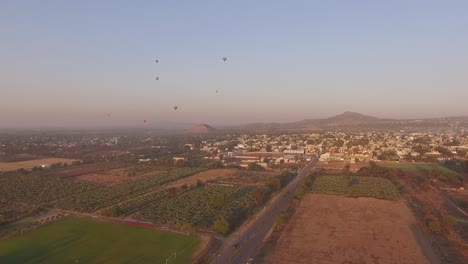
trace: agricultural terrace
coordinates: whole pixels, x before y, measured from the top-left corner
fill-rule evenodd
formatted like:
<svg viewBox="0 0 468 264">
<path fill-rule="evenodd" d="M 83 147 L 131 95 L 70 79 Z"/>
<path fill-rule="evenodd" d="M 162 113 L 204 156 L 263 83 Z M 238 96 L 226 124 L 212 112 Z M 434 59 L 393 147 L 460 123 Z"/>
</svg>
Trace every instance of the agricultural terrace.
<svg viewBox="0 0 468 264">
<path fill-rule="evenodd" d="M 194 236 L 180 235 L 116 223 L 100 222 L 94 220 L 81 218 L 66 218 L 66 219 L 41 227 L 34 231 L 8 240 L 0 241 L 0 263 L 32 263 L 36 264 L 43 263 L 49 264 L 54 263 L 165 263 L 165 259 L 176 251 L 177 257 L 170 259 L 170 263 L 190 263 L 192 255 L 201 245 L 200 239 Z"/>
<path fill-rule="evenodd" d="M 417 238 L 413 236 L 411 226 L 415 224 L 415 220 L 403 201 L 392 201 L 361 197 L 356 199 L 347 197 L 330 195 L 314 194 L 309 193 L 304 196 L 297 210 L 281 235 L 267 263 L 285 264 L 294 263 L 299 264 L 314 263 L 318 264 L 341 263 L 378 263 L 382 264 L 399 263 L 412 263 L 416 264 L 429 263 L 418 246 Z"/>
<path fill-rule="evenodd" d="M 48 158 L 44 159 L 41 159 L 24 161 L 14 162 L 0 162 L 0 171 L 15 171 L 19 169 L 30 169 L 34 167 L 39 167 L 43 164 L 47 164 L 50 165 L 59 163 L 66 164 L 64 163 L 69 164 L 69 165 L 78 160 L 73 159 L 53 158 Z"/>
<path fill-rule="evenodd" d="M 371 197 L 383 199 L 389 199 L 391 200 L 398 199 L 400 196 L 396 188 L 388 179 L 371 177 L 349 176 L 341 176 L 328 175 L 324 176 L 318 176 L 314 181 L 311 192 L 325 194 L 341 194 L 353 197 Z"/>
</svg>

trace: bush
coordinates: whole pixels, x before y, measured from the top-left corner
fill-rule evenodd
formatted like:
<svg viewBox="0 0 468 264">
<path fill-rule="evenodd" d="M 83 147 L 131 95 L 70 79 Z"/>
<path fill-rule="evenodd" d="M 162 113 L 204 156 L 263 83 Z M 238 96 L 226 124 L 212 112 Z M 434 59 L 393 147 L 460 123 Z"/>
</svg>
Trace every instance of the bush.
<svg viewBox="0 0 468 264">
<path fill-rule="evenodd" d="M 223 235 L 224 235 L 228 234 L 230 227 L 230 225 L 228 221 L 224 218 L 219 218 L 221 219 L 217 219 L 214 223 L 214 230 L 219 233 Z"/>
<path fill-rule="evenodd" d="M 265 169 L 260 165 L 254 162 L 252 164 L 251 162 L 248 166 L 248 170 L 255 171 L 264 171 Z"/>
<path fill-rule="evenodd" d="M 428 227 L 431 232 L 436 233 L 440 233 L 442 230 L 440 224 L 435 220 L 429 220 L 427 224 Z"/>
<path fill-rule="evenodd" d="M 281 228 L 285 223 L 286 225 L 287 220 L 287 216 L 285 212 L 283 210 L 279 216 L 278 215 L 276 219 L 275 220 L 275 228 L 277 229 Z"/>
<path fill-rule="evenodd" d="M 443 217 L 443 221 L 444 225 L 450 227 L 455 225 L 456 223 L 457 222 L 455 217 L 450 215 L 447 215 Z"/>
</svg>

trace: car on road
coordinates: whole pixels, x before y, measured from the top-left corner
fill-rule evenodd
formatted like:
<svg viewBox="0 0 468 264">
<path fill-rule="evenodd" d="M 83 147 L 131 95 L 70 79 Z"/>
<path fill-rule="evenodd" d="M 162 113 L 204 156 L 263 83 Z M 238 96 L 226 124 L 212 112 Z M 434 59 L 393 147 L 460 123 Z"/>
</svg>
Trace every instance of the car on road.
<svg viewBox="0 0 468 264">
<path fill-rule="evenodd" d="M 250 258 L 244 263 L 249 264 L 253 264 L 254 263 L 254 259 L 252 258 Z"/>
<path fill-rule="evenodd" d="M 239 247 L 239 243 L 235 243 L 234 245 L 233 243 L 232 249 L 234 250 L 238 248 Z"/>
</svg>

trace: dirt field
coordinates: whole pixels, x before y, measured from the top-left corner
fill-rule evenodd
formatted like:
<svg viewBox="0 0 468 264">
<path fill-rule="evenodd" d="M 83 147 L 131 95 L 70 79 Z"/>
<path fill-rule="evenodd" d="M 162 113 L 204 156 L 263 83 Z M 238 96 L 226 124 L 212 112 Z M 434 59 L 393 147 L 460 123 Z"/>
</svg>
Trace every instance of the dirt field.
<svg viewBox="0 0 468 264">
<path fill-rule="evenodd" d="M 74 161 L 78 161 L 73 159 L 51 158 L 46 158 L 44 159 L 32 160 L 26 161 L 14 162 L 4 163 L 0 163 L 0 171 L 12 171 L 17 170 L 21 168 L 27 169 L 32 168 L 36 166 L 40 166 L 42 164 L 50 164 L 48 165 L 54 164 L 60 162 L 70 164 Z"/>
<path fill-rule="evenodd" d="M 212 180 L 221 179 L 229 177 L 235 174 L 238 171 L 235 169 L 214 169 L 206 171 L 205 171 L 198 173 L 194 175 L 171 183 L 163 187 L 166 187 L 164 188 L 176 187 L 176 188 L 180 187 L 185 184 L 188 186 L 192 185 L 196 186 L 197 180 L 200 180 L 204 182 Z"/>
<path fill-rule="evenodd" d="M 49 174 L 53 176 L 56 176 L 64 178 L 74 177 L 86 174 L 102 172 L 106 170 L 107 169 L 99 166 L 94 166 L 94 164 L 91 165 L 82 166 L 75 168 L 68 168 L 61 170 L 50 172 Z"/>
<path fill-rule="evenodd" d="M 299 208 L 288 224 L 277 244 L 273 254 L 269 257 L 267 263 L 314 263 L 321 264 L 344 263 L 374 263 L 378 264 L 395 263 L 429 263 L 423 254 L 410 228 L 415 221 L 409 210 L 403 201 L 390 201 L 371 198 L 351 198 L 333 195 L 307 194 L 303 199 Z"/>
<path fill-rule="evenodd" d="M 73 178 L 73 180 L 90 182 L 108 186 L 110 186 L 145 177 L 145 175 L 152 175 L 156 174 L 161 171 L 154 171 L 150 173 L 147 173 L 134 176 L 129 176 L 125 167 L 120 169 L 114 169 L 100 172 L 96 173 L 90 173 L 77 176 Z"/>
</svg>

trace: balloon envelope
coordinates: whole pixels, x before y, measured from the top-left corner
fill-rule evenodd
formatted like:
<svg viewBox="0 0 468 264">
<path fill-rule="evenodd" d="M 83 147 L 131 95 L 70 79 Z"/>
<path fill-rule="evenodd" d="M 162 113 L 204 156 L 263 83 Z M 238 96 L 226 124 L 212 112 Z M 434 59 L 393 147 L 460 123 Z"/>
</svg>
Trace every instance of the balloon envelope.
<svg viewBox="0 0 468 264">
<path fill-rule="evenodd" d="M 224 63 L 227 59 L 226 57 L 223 57 L 223 58 Z"/>
</svg>

